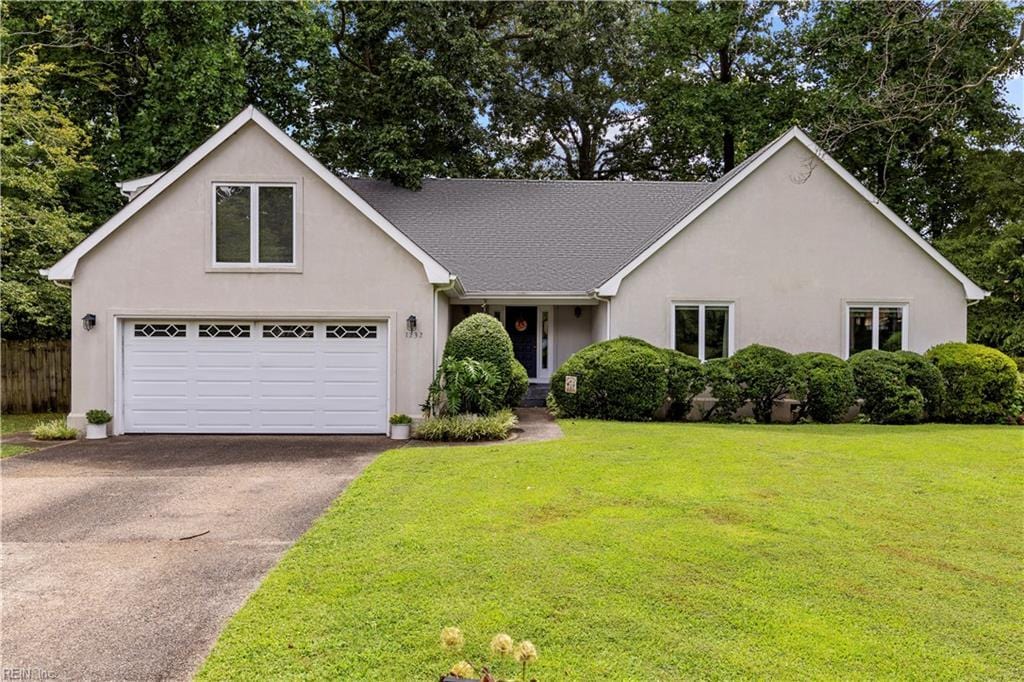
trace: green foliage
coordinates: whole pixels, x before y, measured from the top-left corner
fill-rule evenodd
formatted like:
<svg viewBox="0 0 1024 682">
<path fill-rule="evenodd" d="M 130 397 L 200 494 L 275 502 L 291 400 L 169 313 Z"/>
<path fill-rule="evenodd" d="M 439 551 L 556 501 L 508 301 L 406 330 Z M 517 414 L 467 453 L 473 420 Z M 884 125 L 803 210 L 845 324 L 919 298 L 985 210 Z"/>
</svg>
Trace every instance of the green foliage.
<svg viewBox="0 0 1024 682">
<path fill-rule="evenodd" d="M 85 217 L 67 208 L 69 189 L 77 178 L 90 167 L 85 151 L 89 143 L 88 135 L 70 119 L 60 101 L 46 90 L 49 81 L 55 77 L 56 66 L 39 62 L 36 48 L 5 56 L 0 66 L 0 98 L 3 102 L 3 115 L 0 119 L 0 156 L 4 170 L 0 179 L 0 259 L 4 263 L 0 280 L 0 324 L 5 339 L 60 338 L 70 335 L 70 292 L 42 279 L 38 270 L 47 268 L 84 237 Z M 7 30 L 0 30 L 0 38 L 6 38 Z"/>
<path fill-rule="evenodd" d="M 59 418 L 51 421 L 43 422 L 34 427 L 31 432 L 33 437 L 38 440 L 70 440 L 75 439 L 78 435 L 78 431 L 67 425 L 65 419 Z"/>
<path fill-rule="evenodd" d="M 728 421 L 733 419 L 735 414 L 743 405 L 744 401 L 741 395 L 741 390 L 727 358 L 717 358 L 705 362 L 702 367 L 702 379 L 705 385 L 706 389 L 715 400 L 713 405 L 703 411 L 702 419 L 709 421 Z"/>
<path fill-rule="evenodd" d="M 854 378 L 858 397 L 864 400 L 862 412 L 870 418 L 871 422 L 883 424 L 908 424 L 920 422 L 925 416 L 925 400 L 921 390 L 908 384 L 907 376 L 907 364 L 899 359 L 895 353 L 877 350 L 868 350 L 855 354 L 848 362 Z"/>
<path fill-rule="evenodd" d="M 1024 373 L 1019 373 L 1017 386 L 1014 393 L 1013 399 L 1011 400 L 1009 413 L 1011 418 L 1019 425 L 1024 426 Z"/>
<path fill-rule="evenodd" d="M 560 414 L 567 417 L 583 417 L 632 421 L 650 420 L 665 405 L 668 394 L 668 369 L 665 357 L 661 350 L 644 341 L 627 336 L 611 340 L 595 343 L 576 352 L 553 374 L 549 396 Z M 577 390 L 575 394 L 565 392 L 565 376 L 577 376 Z"/>
<path fill-rule="evenodd" d="M 422 406 L 425 412 L 433 416 L 450 416 L 462 414 L 474 414 L 485 415 L 490 414 L 503 406 L 507 389 L 502 382 L 502 377 L 493 364 L 468 358 L 458 359 L 450 357 L 444 357 L 428 390 L 428 398 Z"/>
<path fill-rule="evenodd" d="M 511 366 L 511 377 L 505 398 L 505 406 L 512 408 L 518 407 L 521 403 L 529 388 L 529 379 L 527 371 L 523 365 L 514 359 Z"/>
<path fill-rule="evenodd" d="M 757 344 L 753 344 L 738 351 L 729 358 L 729 366 L 740 388 L 740 396 L 742 400 L 751 402 L 755 419 L 762 423 L 770 423 L 774 402 L 786 395 L 793 381 L 794 365 L 793 356 L 781 349 Z"/>
<path fill-rule="evenodd" d="M 842 420 L 856 401 L 856 387 L 852 373 L 846 362 L 835 356 L 825 353 L 808 352 L 794 356 L 794 372 L 791 396 L 800 402 L 799 411 L 799 418 L 808 417 L 815 421 L 823 423 L 835 423 Z"/>
<path fill-rule="evenodd" d="M 438 441 L 462 441 L 505 440 L 518 422 L 516 415 L 509 409 L 503 409 L 488 415 L 470 414 L 459 414 L 426 418 L 419 423 L 415 431 L 415 437 L 423 440 Z"/>
<path fill-rule="evenodd" d="M 1014 197 L 1020 216 L 1016 221 L 1008 224 L 993 235 L 989 229 L 946 237 L 935 243 L 939 250 L 978 284 L 991 292 L 990 296 L 972 305 L 968 315 L 968 340 L 995 348 L 1011 356 L 1024 356 L 1024 203 L 1018 199 L 1024 195 L 1024 152 L 1016 152 L 1023 158 L 1018 175 L 1013 179 L 1019 186 L 1009 194 Z"/>
<path fill-rule="evenodd" d="M 108 423 L 112 420 L 111 414 L 105 410 L 99 409 L 86 411 L 86 419 L 89 424 L 100 425 Z"/>
<path fill-rule="evenodd" d="M 685 419 L 692 409 L 694 398 L 705 390 L 705 383 L 699 360 L 672 349 L 662 349 L 661 351 L 667 366 L 667 385 L 668 397 L 671 402 L 669 408 L 668 417 L 672 419 Z"/>
<path fill-rule="evenodd" d="M 946 398 L 945 384 L 941 372 L 931 363 L 919 354 L 908 351 L 895 351 L 892 356 L 902 367 L 904 377 L 908 385 L 919 390 L 923 397 L 925 416 L 929 419 L 937 419 L 941 416 Z"/>
<path fill-rule="evenodd" d="M 924 357 L 940 371 L 945 381 L 947 396 L 942 418 L 950 421 L 966 423 L 997 423 L 1003 421 L 1009 416 L 1017 387 L 1018 373 L 1015 363 L 1007 356 L 997 350 L 977 344 L 951 342 L 937 345 L 927 351 Z"/>
<path fill-rule="evenodd" d="M 476 313 L 459 322 L 450 332 L 443 354 L 443 358 L 462 359 L 471 359 L 491 364 L 498 375 L 498 382 L 503 395 L 507 393 L 513 377 L 513 365 L 515 361 L 511 339 L 501 322 L 489 315 L 482 313 Z"/>
<path fill-rule="evenodd" d="M 412 424 L 413 420 L 409 415 L 401 414 L 393 414 L 389 419 L 389 423 L 392 425 L 397 425 Z"/>
</svg>

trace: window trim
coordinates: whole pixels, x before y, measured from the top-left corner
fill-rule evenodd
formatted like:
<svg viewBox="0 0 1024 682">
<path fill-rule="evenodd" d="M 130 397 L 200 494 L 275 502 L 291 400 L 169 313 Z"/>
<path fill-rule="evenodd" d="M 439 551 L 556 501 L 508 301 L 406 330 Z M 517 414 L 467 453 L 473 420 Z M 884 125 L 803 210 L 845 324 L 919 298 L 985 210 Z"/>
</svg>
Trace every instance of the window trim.
<svg viewBox="0 0 1024 682">
<path fill-rule="evenodd" d="M 669 308 L 669 338 L 668 348 L 676 350 L 676 310 L 680 307 L 698 307 L 698 359 L 701 363 L 705 362 L 705 307 L 728 307 L 727 353 L 725 357 L 729 357 L 736 352 L 735 339 L 735 301 L 728 300 L 671 300 Z"/>
<path fill-rule="evenodd" d="M 909 338 L 910 320 L 909 313 L 910 303 L 906 300 L 887 301 L 874 299 L 872 300 L 856 300 L 844 302 L 842 327 L 843 333 L 841 342 L 842 348 L 841 358 L 846 359 L 851 358 L 850 347 L 850 313 L 852 308 L 872 308 L 872 350 L 879 350 L 879 308 L 900 308 L 902 312 L 901 343 L 901 351 L 909 350 Z"/>
<path fill-rule="evenodd" d="M 298 182 L 269 180 L 265 181 L 235 181 L 225 180 L 211 182 L 210 247 L 210 268 L 219 271 L 286 271 L 293 272 L 299 270 L 299 251 L 300 247 L 298 206 L 300 194 Z M 263 187 L 286 187 L 292 190 L 292 259 L 287 262 L 259 262 L 259 189 Z M 248 262 L 222 262 L 217 260 L 217 191 L 219 187 L 249 187 L 250 214 L 249 235 L 250 258 Z"/>
</svg>

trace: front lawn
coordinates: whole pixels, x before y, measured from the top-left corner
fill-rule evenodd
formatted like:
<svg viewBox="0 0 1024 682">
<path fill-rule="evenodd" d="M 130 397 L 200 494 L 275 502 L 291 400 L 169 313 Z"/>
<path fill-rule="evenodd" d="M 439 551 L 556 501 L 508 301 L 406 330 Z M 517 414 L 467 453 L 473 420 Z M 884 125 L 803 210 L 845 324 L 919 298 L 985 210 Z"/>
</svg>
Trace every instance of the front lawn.
<svg viewBox="0 0 1024 682">
<path fill-rule="evenodd" d="M 535 642 L 541 655 L 530 672 L 540 680 L 668 680 L 686 678 L 1024 678 L 1024 538 L 1024 428 L 958 426 L 769 426 L 563 422 L 565 440 L 528 445 L 397 449 L 380 456 L 287 555 L 227 627 L 199 675 L 204 680 L 276 678 L 434 680 L 459 658 L 440 649 L 439 631 L 457 624 L 466 634 L 465 657 L 477 663 L 492 634 L 500 631 Z"/>
<path fill-rule="evenodd" d="M 0 415 L 0 435 L 7 435 L 16 433 L 29 432 L 40 423 L 67 416 L 63 413 L 26 413 L 24 414 L 6 414 Z M 0 459 L 14 456 L 33 451 L 38 448 L 29 445 L 4 443 L 0 442 Z"/>
</svg>

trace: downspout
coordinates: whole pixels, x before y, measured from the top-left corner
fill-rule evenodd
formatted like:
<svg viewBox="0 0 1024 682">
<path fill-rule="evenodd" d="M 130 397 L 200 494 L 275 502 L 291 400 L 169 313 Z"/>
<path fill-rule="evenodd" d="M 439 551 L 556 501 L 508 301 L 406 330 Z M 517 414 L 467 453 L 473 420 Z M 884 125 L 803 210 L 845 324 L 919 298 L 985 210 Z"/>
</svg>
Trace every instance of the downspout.
<svg viewBox="0 0 1024 682">
<path fill-rule="evenodd" d="M 439 364 L 438 351 L 438 296 L 443 292 L 450 291 L 456 287 L 457 277 L 452 275 L 448 284 L 441 286 L 436 286 L 433 299 L 433 327 L 432 350 L 432 358 L 436 369 Z"/>
<path fill-rule="evenodd" d="M 591 292 L 592 298 L 598 301 L 606 303 L 606 329 L 605 340 L 610 340 L 611 336 L 611 297 L 606 298 L 599 296 L 596 289 Z"/>
</svg>

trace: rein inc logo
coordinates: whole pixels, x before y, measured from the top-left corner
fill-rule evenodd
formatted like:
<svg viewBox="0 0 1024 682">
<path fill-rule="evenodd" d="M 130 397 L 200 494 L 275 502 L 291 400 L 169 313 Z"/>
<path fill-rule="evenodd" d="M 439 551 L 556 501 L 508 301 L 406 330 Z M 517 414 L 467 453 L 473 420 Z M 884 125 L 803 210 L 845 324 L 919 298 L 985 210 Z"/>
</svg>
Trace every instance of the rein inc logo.
<svg viewBox="0 0 1024 682">
<path fill-rule="evenodd" d="M 2 673 L 2 677 L 3 681 L 12 680 L 54 680 L 59 678 L 57 671 L 47 670 L 40 668 L 24 667 L 22 668 L 3 668 Z"/>
</svg>

